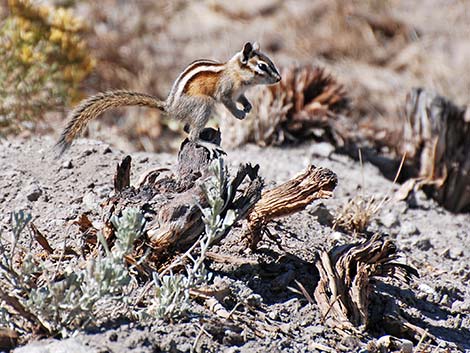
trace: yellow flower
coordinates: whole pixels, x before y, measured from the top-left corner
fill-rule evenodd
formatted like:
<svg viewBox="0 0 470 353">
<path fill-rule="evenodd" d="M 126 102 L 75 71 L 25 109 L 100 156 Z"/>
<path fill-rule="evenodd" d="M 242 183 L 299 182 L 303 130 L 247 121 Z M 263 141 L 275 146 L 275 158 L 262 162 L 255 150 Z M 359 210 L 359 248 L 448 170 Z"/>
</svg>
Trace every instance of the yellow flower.
<svg viewBox="0 0 470 353">
<path fill-rule="evenodd" d="M 47 21 L 48 17 L 49 17 L 50 11 L 49 7 L 43 5 L 38 8 L 38 12 L 41 18 L 45 21 Z"/>
<path fill-rule="evenodd" d="M 70 66 L 66 66 L 63 70 L 63 75 L 64 79 L 68 81 L 72 81 L 73 79 L 73 74 L 72 67 Z"/>
<path fill-rule="evenodd" d="M 32 31 L 25 31 L 21 30 L 20 33 L 20 38 L 24 41 L 30 42 L 33 41 L 34 37 L 35 37 L 35 33 Z"/>
<path fill-rule="evenodd" d="M 24 63 L 28 64 L 31 63 L 33 58 L 32 55 L 33 54 L 32 47 L 27 45 L 23 45 L 21 49 L 20 60 Z"/>
<path fill-rule="evenodd" d="M 52 28 L 50 32 L 49 41 L 53 42 L 54 43 L 61 43 L 63 36 L 64 33 L 60 30 L 55 28 Z"/>
</svg>

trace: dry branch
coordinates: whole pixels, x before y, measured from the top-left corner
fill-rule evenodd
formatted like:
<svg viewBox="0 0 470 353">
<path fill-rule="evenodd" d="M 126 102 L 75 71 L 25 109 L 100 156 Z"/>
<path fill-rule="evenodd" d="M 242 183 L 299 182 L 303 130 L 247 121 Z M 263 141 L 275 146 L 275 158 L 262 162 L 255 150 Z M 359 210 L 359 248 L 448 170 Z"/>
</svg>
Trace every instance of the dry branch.
<svg viewBox="0 0 470 353">
<path fill-rule="evenodd" d="M 371 281 L 377 277 L 391 277 L 403 282 L 408 281 L 411 275 L 417 275 L 417 271 L 409 266 L 395 262 L 397 258 L 397 249 L 391 241 L 385 241 L 377 235 L 361 243 L 338 246 L 327 252 L 322 252 L 316 264 L 320 274 L 320 280 L 314 293 L 315 299 L 327 324 L 342 329 L 356 329 L 365 330 L 369 322 L 370 303 L 369 296 L 373 288 Z"/>
<path fill-rule="evenodd" d="M 470 121 L 466 116 L 466 109 L 458 106 L 446 98 L 416 87 L 407 97 L 405 109 L 408 123 L 404 126 L 404 143 L 401 147 L 403 153 L 410 157 L 412 165 L 416 170 L 417 187 L 424 187 L 424 191 L 449 210 L 456 212 L 470 211 Z"/>
<path fill-rule="evenodd" d="M 13 330 L 5 328 L 0 328 L 0 351 L 9 351 L 17 346 L 18 342 L 19 336 L 17 332 Z"/>
<path fill-rule="evenodd" d="M 301 174 L 289 181 L 263 193 L 261 199 L 254 207 L 248 217 L 248 223 L 247 236 L 252 250 L 255 250 L 264 233 L 266 233 L 266 226 L 268 222 L 274 219 L 287 216 L 304 209 L 315 200 L 331 197 L 333 191 L 337 184 L 337 177 L 331 170 L 324 168 L 311 165 Z"/>
</svg>

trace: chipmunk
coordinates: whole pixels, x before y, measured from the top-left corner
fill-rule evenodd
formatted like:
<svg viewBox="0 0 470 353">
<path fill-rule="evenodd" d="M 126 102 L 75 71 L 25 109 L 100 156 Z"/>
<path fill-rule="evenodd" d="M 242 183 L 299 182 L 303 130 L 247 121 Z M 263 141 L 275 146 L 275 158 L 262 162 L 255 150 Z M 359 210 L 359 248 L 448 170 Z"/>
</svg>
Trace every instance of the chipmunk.
<svg viewBox="0 0 470 353">
<path fill-rule="evenodd" d="M 207 124 L 216 102 L 221 102 L 232 113 L 235 118 L 242 120 L 251 110 L 252 106 L 244 94 L 247 89 L 253 86 L 263 84 L 273 84 L 282 80 L 279 72 L 271 60 L 260 51 L 259 44 L 246 42 L 241 50 L 225 63 L 220 63 L 210 60 L 197 60 L 190 64 L 176 79 L 166 100 L 162 101 L 151 95 L 123 90 L 100 93 L 81 102 L 70 114 L 70 120 L 57 144 L 61 154 L 70 146 L 74 138 L 81 132 L 88 122 L 110 108 L 125 106 L 146 106 L 162 110 L 170 116 L 185 123 L 190 140 L 201 146 L 208 148 L 210 152 L 223 152 L 219 147 L 200 138 L 200 133 Z M 242 111 L 237 106 L 237 102 L 244 106 Z"/>
</svg>

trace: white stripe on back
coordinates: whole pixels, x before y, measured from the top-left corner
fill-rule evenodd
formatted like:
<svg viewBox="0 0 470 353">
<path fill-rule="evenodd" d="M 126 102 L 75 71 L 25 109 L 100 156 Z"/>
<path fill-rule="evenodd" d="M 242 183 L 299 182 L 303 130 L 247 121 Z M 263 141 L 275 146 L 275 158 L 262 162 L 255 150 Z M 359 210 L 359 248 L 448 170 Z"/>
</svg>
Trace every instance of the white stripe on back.
<svg viewBox="0 0 470 353">
<path fill-rule="evenodd" d="M 212 66 L 215 64 L 219 64 L 218 62 L 210 60 L 197 60 L 190 64 L 178 77 L 174 83 L 172 88 L 170 92 L 170 97 L 173 97 L 170 103 L 171 105 L 175 100 L 179 99 L 185 87 L 189 80 L 197 74 L 203 71 L 218 72 L 222 71 L 225 69 L 224 65 L 216 66 Z M 206 64 L 208 65 L 202 65 L 198 67 L 194 68 L 194 67 L 202 63 Z"/>
</svg>

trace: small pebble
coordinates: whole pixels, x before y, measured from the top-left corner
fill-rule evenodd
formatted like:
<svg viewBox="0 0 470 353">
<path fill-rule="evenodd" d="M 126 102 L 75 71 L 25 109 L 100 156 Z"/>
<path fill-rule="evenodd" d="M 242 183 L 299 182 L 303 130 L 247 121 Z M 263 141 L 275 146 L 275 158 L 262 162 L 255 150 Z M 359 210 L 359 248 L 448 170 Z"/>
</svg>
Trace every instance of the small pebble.
<svg viewBox="0 0 470 353">
<path fill-rule="evenodd" d="M 25 190 L 26 194 L 26 198 L 30 201 L 35 202 L 33 201 L 37 201 L 42 194 L 43 192 L 41 188 L 36 184 L 32 184 Z"/>
<path fill-rule="evenodd" d="M 69 160 L 64 161 L 61 166 L 63 167 L 61 168 L 67 169 L 71 169 L 73 168 L 73 164 L 71 159 L 67 159 Z"/>
<path fill-rule="evenodd" d="M 429 238 L 423 238 L 425 239 L 421 239 L 415 242 L 414 246 L 418 248 L 419 250 L 426 251 L 427 251 L 434 247 L 433 246 Z"/>
<path fill-rule="evenodd" d="M 410 222 L 404 222 L 401 226 L 400 232 L 404 235 L 409 235 L 407 236 L 414 235 L 419 235 L 420 233 L 419 229 L 418 229 L 414 223 Z"/>
<path fill-rule="evenodd" d="M 380 223 L 386 227 L 389 228 L 391 228 L 399 225 L 399 221 L 397 215 L 393 212 L 389 212 L 380 217 Z"/>
</svg>

